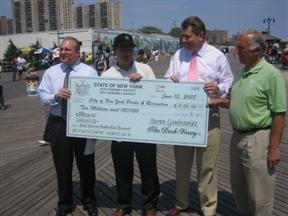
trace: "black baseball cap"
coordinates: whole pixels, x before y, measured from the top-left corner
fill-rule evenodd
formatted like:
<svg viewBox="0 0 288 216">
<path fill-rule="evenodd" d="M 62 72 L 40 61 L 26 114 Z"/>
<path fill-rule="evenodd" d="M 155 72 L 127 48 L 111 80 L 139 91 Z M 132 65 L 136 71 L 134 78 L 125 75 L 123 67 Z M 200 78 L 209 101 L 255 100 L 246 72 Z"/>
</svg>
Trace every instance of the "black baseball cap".
<svg viewBox="0 0 288 216">
<path fill-rule="evenodd" d="M 133 40 L 133 37 L 129 34 L 123 33 L 118 35 L 114 38 L 113 48 L 114 47 L 134 47 L 136 46 Z"/>
</svg>

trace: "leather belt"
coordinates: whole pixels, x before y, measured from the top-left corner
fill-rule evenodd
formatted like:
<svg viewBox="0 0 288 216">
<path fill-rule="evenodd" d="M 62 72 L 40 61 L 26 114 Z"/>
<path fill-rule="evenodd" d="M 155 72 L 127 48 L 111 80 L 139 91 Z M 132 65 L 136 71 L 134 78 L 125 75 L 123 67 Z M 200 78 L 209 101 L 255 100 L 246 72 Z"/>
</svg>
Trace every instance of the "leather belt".
<svg viewBox="0 0 288 216">
<path fill-rule="evenodd" d="M 48 118 L 51 119 L 52 122 L 61 122 L 66 123 L 66 120 L 60 116 L 57 116 L 50 114 Z"/>
<path fill-rule="evenodd" d="M 271 129 L 271 128 L 270 124 L 269 126 L 261 128 L 252 128 L 244 130 L 241 130 L 233 128 L 233 130 L 239 133 L 249 133 L 256 132 L 260 130 L 266 130 Z"/>
</svg>

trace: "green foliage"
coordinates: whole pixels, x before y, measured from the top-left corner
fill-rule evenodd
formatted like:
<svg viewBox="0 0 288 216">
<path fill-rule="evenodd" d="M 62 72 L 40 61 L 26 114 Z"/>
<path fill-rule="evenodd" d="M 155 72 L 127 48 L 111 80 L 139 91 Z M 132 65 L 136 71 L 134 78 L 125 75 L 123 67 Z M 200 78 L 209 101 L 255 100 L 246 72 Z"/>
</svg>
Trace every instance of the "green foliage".
<svg viewBox="0 0 288 216">
<path fill-rule="evenodd" d="M 16 53 L 17 55 L 18 49 L 15 45 L 11 39 L 9 39 L 7 49 L 4 54 L 4 61 L 8 62 L 10 63 L 14 55 L 15 57 Z"/>
<path fill-rule="evenodd" d="M 58 48 L 58 47 L 54 41 L 54 43 L 52 48 L 54 51 L 54 49 Z"/>
<path fill-rule="evenodd" d="M 174 27 L 170 30 L 169 34 L 170 36 L 178 38 L 180 37 L 181 30 L 182 29 L 178 27 Z"/>
<path fill-rule="evenodd" d="M 33 50 L 37 50 L 41 48 L 42 46 L 38 39 L 37 40 L 34 44 L 32 44 L 31 48 L 32 46 L 32 50 L 35 49 Z"/>
<path fill-rule="evenodd" d="M 26 60 L 27 62 L 31 62 L 33 61 L 34 53 L 34 52 L 42 47 L 42 46 L 38 39 L 36 39 L 38 40 L 29 47 L 31 47 L 31 51 L 28 53 L 23 55 L 23 56 Z"/>
<path fill-rule="evenodd" d="M 137 31 L 139 31 L 146 34 L 163 34 L 162 30 L 156 27 L 150 26 L 144 26 Z"/>
</svg>

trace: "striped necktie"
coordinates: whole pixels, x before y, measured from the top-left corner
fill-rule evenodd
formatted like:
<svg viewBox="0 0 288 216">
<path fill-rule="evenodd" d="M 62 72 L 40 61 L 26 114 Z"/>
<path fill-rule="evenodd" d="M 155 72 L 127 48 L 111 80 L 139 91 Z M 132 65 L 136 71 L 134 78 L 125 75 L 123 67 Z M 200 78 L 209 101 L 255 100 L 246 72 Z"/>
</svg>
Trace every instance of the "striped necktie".
<svg viewBox="0 0 288 216">
<path fill-rule="evenodd" d="M 193 54 L 192 57 L 189 69 L 188 78 L 188 80 L 194 81 L 197 80 L 198 76 L 197 58 L 197 54 Z"/>
<path fill-rule="evenodd" d="M 66 73 L 63 85 L 63 88 L 67 88 L 68 86 L 68 84 L 70 73 L 73 69 L 71 66 L 68 66 L 65 71 Z"/>
<path fill-rule="evenodd" d="M 62 99 L 61 104 L 61 114 L 62 118 L 66 120 L 67 118 L 67 101 L 66 99 Z M 71 66 L 68 66 L 65 71 L 66 73 L 63 85 L 63 88 L 68 88 L 68 84 L 70 73 L 73 69 Z"/>
</svg>

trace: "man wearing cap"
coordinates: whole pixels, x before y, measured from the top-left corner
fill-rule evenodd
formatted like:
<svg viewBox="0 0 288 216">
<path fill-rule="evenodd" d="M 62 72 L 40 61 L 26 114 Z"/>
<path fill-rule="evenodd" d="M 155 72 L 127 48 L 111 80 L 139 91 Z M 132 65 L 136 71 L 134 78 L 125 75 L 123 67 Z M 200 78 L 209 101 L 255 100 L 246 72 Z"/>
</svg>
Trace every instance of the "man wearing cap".
<svg viewBox="0 0 288 216">
<path fill-rule="evenodd" d="M 141 175 L 141 180 L 142 186 L 141 190 L 142 194 L 142 214 L 146 216 L 152 216 L 156 215 L 156 207 L 160 190 L 156 160 L 156 144 L 148 144 L 132 142 L 126 142 L 112 141 L 111 148 L 111 152 L 113 160 L 116 178 L 116 184 L 118 195 L 118 199 L 117 199 L 119 207 L 113 212 L 112 216 L 122 216 L 131 213 L 132 207 L 131 208 L 132 191 L 133 171 L 134 153 L 135 153 Z M 113 47 L 116 58 L 116 64 L 102 74 L 101 76 L 107 78 L 128 78 L 133 81 L 138 81 L 142 78 L 147 79 L 155 79 L 155 76 L 152 70 L 148 65 L 134 61 L 133 58 L 133 50 L 135 46 L 132 36 L 124 33 L 115 37 Z"/>
</svg>

